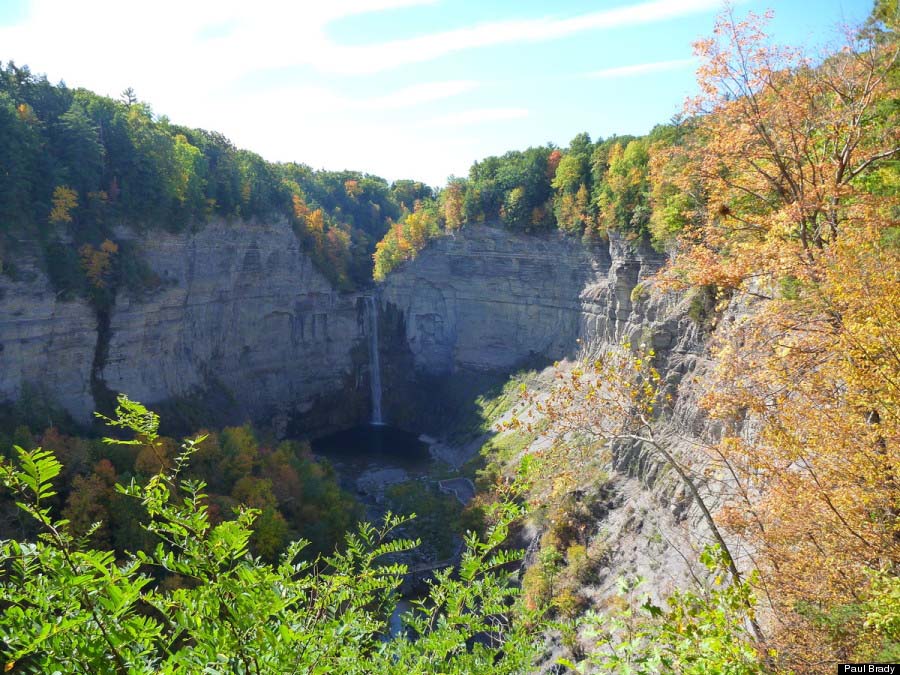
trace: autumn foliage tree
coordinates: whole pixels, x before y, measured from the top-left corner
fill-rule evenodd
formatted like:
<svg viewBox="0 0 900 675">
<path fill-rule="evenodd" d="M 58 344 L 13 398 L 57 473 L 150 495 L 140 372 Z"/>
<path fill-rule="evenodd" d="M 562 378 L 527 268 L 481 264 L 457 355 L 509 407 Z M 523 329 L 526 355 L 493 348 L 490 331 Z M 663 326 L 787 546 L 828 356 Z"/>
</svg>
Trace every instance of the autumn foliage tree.
<svg viewBox="0 0 900 675">
<path fill-rule="evenodd" d="M 310 209 L 302 195 L 295 193 L 292 197 L 294 223 L 299 235 L 309 247 L 311 256 L 325 274 L 340 287 L 347 288 L 351 284 L 349 275 L 351 235 L 349 229 L 328 218 L 323 208 Z M 347 188 L 349 194 L 359 188 L 351 186 Z"/>
<path fill-rule="evenodd" d="M 72 212 L 78 205 L 78 196 L 76 191 L 66 186 L 58 186 L 53 190 L 52 207 L 49 217 L 50 222 L 56 224 L 62 224 L 71 223 L 73 219 Z"/>
<path fill-rule="evenodd" d="M 88 280 L 95 289 L 102 289 L 107 285 L 114 258 L 119 249 L 117 244 L 107 239 L 102 242 L 97 248 L 89 244 L 84 244 L 79 250 L 82 265 Z"/>
<path fill-rule="evenodd" d="M 448 231 L 454 231 L 460 228 L 464 220 L 464 203 L 465 181 L 461 179 L 451 179 L 448 182 L 447 187 L 441 192 L 440 199 L 444 219 L 446 223 L 446 227 Z"/>
<path fill-rule="evenodd" d="M 881 574 L 896 575 L 900 561 L 900 454 L 900 384 L 898 200 L 898 42 L 890 26 L 876 23 L 850 34 L 844 49 L 815 62 L 797 50 L 772 45 L 765 34 L 765 20 L 752 15 L 742 22 L 727 12 L 719 20 L 712 38 L 698 42 L 700 96 L 688 103 L 687 135 L 653 165 L 656 178 L 670 186 L 654 189 L 659 232 L 676 232 L 677 255 L 663 277 L 671 286 L 712 285 L 745 309 L 740 319 L 717 332 L 718 378 L 703 402 L 708 412 L 725 425 L 725 435 L 711 450 L 734 478 L 734 494 L 718 518 L 752 543 L 771 607 L 771 635 L 784 663 L 803 672 L 830 672 L 833 661 L 871 658 L 896 653 L 898 636 L 873 627 L 862 610 L 874 591 L 871 581 Z M 748 425 L 759 433 L 740 433 Z"/>
<path fill-rule="evenodd" d="M 897 113 L 891 102 L 897 95 L 896 40 L 876 40 L 870 31 L 851 35 L 844 49 L 816 64 L 798 50 L 770 45 L 764 30 L 765 20 L 753 15 L 743 22 L 726 13 L 716 25 L 714 37 L 695 44 L 703 63 L 697 73 L 702 94 L 687 103 L 689 136 L 666 157 L 684 166 L 679 185 L 682 193 L 693 196 L 690 224 L 681 234 L 685 250 L 678 261 L 687 280 L 697 283 L 719 282 L 734 285 L 760 273 L 811 276 L 819 252 L 850 226 L 848 206 L 875 197 L 865 186 L 866 180 L 900 152 Z"/>
<path fill-rule="evenodd" d="M 441 212 L 446 209 L 440 209 L 439 204 L 433 201 L 417 203 L 413 212 L 409 213 L 398 223 L 394 224 L 382 240 L 375 246 L 373 278 L 377 281 L 382 281 L 388 273 L 403 261 L 414 258 L 424 247 L 431 240 L 445 232 Z"/>
</svg>

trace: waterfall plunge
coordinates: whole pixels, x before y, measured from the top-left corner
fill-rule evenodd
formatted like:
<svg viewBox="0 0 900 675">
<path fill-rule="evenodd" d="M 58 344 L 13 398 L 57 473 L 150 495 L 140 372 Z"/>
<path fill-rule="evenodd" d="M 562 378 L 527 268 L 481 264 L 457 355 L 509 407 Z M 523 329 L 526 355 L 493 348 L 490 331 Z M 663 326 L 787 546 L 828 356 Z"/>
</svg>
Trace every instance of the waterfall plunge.
<svg viewBox="0 0 900 675">
<path fill-rule="evenodd" d="M 371 424 L 376 425 L 383 425 L 381 402 L 382 391 L 380 367 L 380 360 L 378 346 L 378 318 L 377 307 L 374 297 L 366 295 L 366 302 L 369 325 L 369 349 L 370 371 L 370 384 L 372 405 Z"/>
</svg>

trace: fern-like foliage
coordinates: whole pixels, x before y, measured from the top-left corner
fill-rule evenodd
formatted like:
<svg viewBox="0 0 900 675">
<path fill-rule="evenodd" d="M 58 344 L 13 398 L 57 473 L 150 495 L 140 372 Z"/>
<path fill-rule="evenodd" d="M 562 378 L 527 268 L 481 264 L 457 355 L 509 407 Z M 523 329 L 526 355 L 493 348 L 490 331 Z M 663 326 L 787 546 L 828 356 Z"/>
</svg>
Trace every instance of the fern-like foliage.
<svg viewBox="0 0 900 675">
<path fill-rule="evenodd" d="M 142 502 L 148 519 L 143 525 L 159 541 L 151 553 L 140 552 L 117 560 L 112 552 L 88 549 L 85 538 L 73 537 L 65 520 L 55 520 L 46 503 L 61 467 L 50 451 L 17 449 L 18 462 L 0 461 L 3 487 L 16 493 L 21 510 L 39 523 L 42 533 L 36 542 L 0 540 L 0 670 L 13 673 L 156 674 L 195 673 L 214 674 L 515 673 L 527 671 L 537 649 L 541 624 L 521 611 L 508 567 L 519 555 L 501 549 L 510 524 L 520 513 L 515 506 L 505 505 L 485 542 L 471 535 L 459 571 L 438 572 L 427 593 L 403 618 L 403 630 L 391 637 L 388 622 L 395 610 L 406 567 L 390 560 L 418 543 L 394 536 L 407 519 L 389 514 L 380 526 L 362 523 L 340 550 L 312 562 L 300 560 L 305 541 L 292 543 L 276 564 L 267 564 L 249 554 L 248 543 L 258 511 L 242 508 L 235 519 L 212 525 L 202 482 L 183 479 L 181 473 L 201 439 L 185 440 L 179 460 L 143 485 L 134 482 L 116 489 Z M 131 438 L 108 442 L 157 444 L 158 417 L 138 403 L 120 396 L 116 417 L 105 421 Z"/>
</svg>

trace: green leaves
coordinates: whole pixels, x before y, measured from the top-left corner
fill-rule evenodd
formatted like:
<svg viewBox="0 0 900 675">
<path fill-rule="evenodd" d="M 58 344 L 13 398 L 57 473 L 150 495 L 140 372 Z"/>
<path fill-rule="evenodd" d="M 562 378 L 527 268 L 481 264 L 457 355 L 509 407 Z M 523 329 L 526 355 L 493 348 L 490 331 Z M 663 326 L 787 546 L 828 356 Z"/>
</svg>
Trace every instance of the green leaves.
<svg viewBox="0 0 900 675">
<path fill-rule="evenodd" d="M 362 523 L 340 550 L 310 563 L 298 560 L 306 542 L 294 542 L 274 566 L 251 556 L 247 548 L 259 510 L 243 509 L 235 519 L 211 525 L 202 482 L 182 479 L 181 471 L 198 444 L 187 440 L 172 469 L 164 469 L 142 486 L 133 482 L 116 490 L 143 503 L 148 518 L 142 525 L 159 540 L 154 550 L 116 559 L 112 552 L 87 549 L 85 537 L 75 540 L 66 533 L 66 521 L 53 521 L 41 502 L 54 495 L 52 483 L 61 468 L 51 451 L 18 449 L 18 467 L 0 460 L 3 484 L 21 495 L 20 507 L 44 530 L 37 542 L 0 541 L 0 649 L 7 672 L 116 673 L 249 673 L 510 673 L 526 671 L 533 658 L 541 624 L 531 617 L 521 622 L 507 564 L 518 559 L 520 554 L 502 549 L 511 521 L 522 513 L 516 506 L 503 506 L 485 542 L 470 536 L 458 579 L 449 569 L 436 573 L 425 595 L 402 618 L 403 630 L 389 638 L 389 625 L 407 569 L 396 557 L 418 544 L 395 535 L 410 519 L 388 514 L 381 525 Z M 120 396 L 116 419 L 107 419 L 112 426 L 134 434 L 136 439 L 110 442 L 156 444 L 159 417 L 137 403 Z"/>
<path fill-rule="evenodd" d="M 159 416 L 154 413 L 141 404 L 130 400 L 127 395 L 121 394 L 117 396 L 116 418 L 110 418 L 96 411 L 95 416 L 108 426 L 136 433 L 137 438 L 130 440 L 124 440 L 107 438 L 103 441 L 109 444 L 130 445 L 138 445 L 155 442 L 158 438 Z"/>
<path fill-rule="evenodd" d="M 46 499 L 56 494 L 51 482 L 61 472 L 61 465 L 55 458 L 52 452 L 40 449 L 29 451 L 23 450 L 20 446 L 15 446 L 21 468 L 21 472 L 17 474 L 20 484 L 32 492 L 35 498 L 35 505 L 39 504 L 41 499 Z"/>
<path fill-rule="evenodd" d="M 728 569 L 727 559 L 719 548 L 712 546 L 705 549 L 700 558 L 716 581 L 698 591 L 676 591 L 668 600 L 665 607 L 658 606 L 647 596 L 639 596 L 642 579 L 619 579 L 619 592 L 630 601 L 629 608 L 612 615 L 589 612 L 580 620 L 585 635 L 597 641 L 597 646 L 584 662 L 577 664 L 565 664 L 579 672 L 600 672 L 654 675 L 661 672 L 688 675 L 703 675 L 709 673 L 726 673 L 730 675 L 761 675 L 766 672 L 764 660 L 746 627 L 754 612 L 755 601 L 748 581 L 722 585 L 717 581 Z"/>
</svg>

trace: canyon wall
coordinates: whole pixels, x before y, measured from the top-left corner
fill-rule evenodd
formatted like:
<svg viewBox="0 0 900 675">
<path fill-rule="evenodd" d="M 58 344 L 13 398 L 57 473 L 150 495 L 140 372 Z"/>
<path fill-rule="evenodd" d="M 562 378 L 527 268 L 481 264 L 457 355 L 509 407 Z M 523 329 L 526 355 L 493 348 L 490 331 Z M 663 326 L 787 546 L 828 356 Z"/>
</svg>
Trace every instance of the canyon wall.
<svg viewBox="0 0 900 675">
<path fill-rule="evenodd" d="M 13 282 L 0 276 L 0 399 L 16 399 L 27 386 L 42 386 L 79 422 L 88 423 L 99 391 L 122 392 L 149 405 L 175 400 L 182 408 L 210 396 L 217 405 L 227 407 L 234 421 L 298 418 L 327 406 L 315 405 L 340 393 L 345 404 L 315 422 L 325 425 L 354 422 L 368 404 L 367 388 L 359 386 L 366 361 L 364 308 L 357 295 L 338 292 L 312 265 L 288 224 L 214 222 L 195 233 L 171 234 L 160 232 L 131 240 L 138 254 L 161 281 L 157 287 L 139 293 L 120 290 L 107 317 L 98 317 L 84 300 L 60 301 L 36 265 L 30 265 L 28 281 Z M 126 229 L 117 233 L 120 241 L 133 237 Z"/>
<path fill-rule="evenodd" d="M 233 416 L 271 423 L 278 432 L 306 433 L 355 424 L 368 419 L 370 402 L 366 304 L 362 295 L 337 293 L 301 250 L 289 226 L 276 224 L 228 224 L 219 222 L 192 234 L 157 234 L 132 242 L 162 284 L 141 294 L 121 291 L 105 321 L 84 301 L 59 299 L 37 265 L 22 266 L 15 281 L 0 275 L 0 399 L 15 399 L 31 386 L 45 389 L 78 420 L 88 422 L 98 394 L 120 391 L 149 404 L 168 401 L 177 409 L 197 400 L 212 400 L 233 409 Z M 439 435 L 445 411 L 459 401 L 445 395 L 462 381 L 470 407 L 481 390 L 481 374 L 492 373 L 498 383 L 524 363 L 540 372 L 529 386 L 552 387 L 555 371 L 541 366 L 627 341 L 652 343 L 671 403 L 656 426 L 655 436 L 678 461 L 695 468 L 701 494 L 714 512 L 722 485 L 704 478 L 702 444 L 719 433 L 698 406 L 713 367 L 707 350 L 718 323 L 736 321 L 753 309 L 734 301 L 724 312 L 712 313 L 712 299 L 698 291 L 688 294 L 661 293 L 645 283 L 664 263 L 664 257 L 648 248 L 623 242 L 615 235 L 590 247 L 559 234 L 522 235 L 486 226 L 472 226 L 438 240 L 396 270 L 376 289 L 386 421 Z M 615 582 L 622 576 L 640 575 L 648 581 L 644 589 L 659 599 L 703 572 L 697 565 L 698 552 L 711 541 L 709 528 L 683 481 L 650 444 L 628 440 L 596 451 L 602 467 L 584 472 L 570 496 L 592 514 L 592 520 L 579 537 L 595 557 L 596 573 L 577 590 L 592 605 L 601 606 L 619 593 Z M 531 523 L 522 531 L 527 565 L 534 564 L 546 524 Z M 543 431 L 522 452 L 545 450 L 556 440 Z M 490 434 L 473 440 L 459 461 L 474 456 Z M 728 541 L 739 565 L 748 564 L 741 543 Z M 563 649 L 551 639 L 547 673 Z M 513 475 L 521 453 L 511 459 L 506 471 Z"/>
<path fill-rule="evenodd" d="M 380 290 L 380 299 L 388 315 L 399 315 L 403 340 L 418 370 L 433 375 L 450 374 L 459 370 L 508 370 L 532 357 L 554 360 L 573 355 L 585 341 L 603 340 L 616 343 L 636 330 L 645 319 L 634 315 L 632 292 L 637 284 L 658 270 L 665 258 L 647 247 L 630 247 L 616 237 L 589 247 L 561 234 L 524 235 L 486 226 L 470 226 L 455 235 L 432 242 L 418 257 L 393 272 Z"/>
<path fill-rule="evenodd" d="M 478 370 L 510 371 L 523 364 L 538 372 L 529 385 L 534 393 L 553 386 L 555 370 L 541 365 L 599 351 L 625 342 L 652 344 L 671 404 L 656 426 L 655 436 L 688 467 L 703 461 L 699 446 L 718 432 L 698 406 L 712 366 L 707 350 L 714 326 L 710 319 L 712 300 L 701 293 L 663 293 L 645 283 L 664 263 L 666 258 L 648 247 L 628 244 L 614 234 L 590 248 L 561 235 L 526 236 L 488 227 L 468 227 L 456 235 L 439 240 L 390 275 L 379 292 L 388 335 L 393 334 L 394 347 L 382 344 L 387 386 L 418 393 L 417 402 L 435 396 L 442 388 L 417 386 L 417 381 L 477 377 Z M 611 443 L 600 468 L 585 472 L 572 495 L 589 506 L 596 517 L 584 539 L 602 562 L 596 576 L 579 591 L 599 605 L 618 593 L 616 579 L 637 574 L 647 579 L 646 589 L 659 599 L 703 572 L 696 563 L 698 551 L 711 540 L 707 525 L 683 481 L 652 446 L 636 441 Z M 543 526 L 525 530 L 526 564 L 534 564 Z M 552 434 L 539 433 L 523 452 L 545 450 L 556 442 Z M 699 479 L 702 495 L 714 511 L 717 504 L 717 489 Z M 719 318 L 734 321 L 747 308 L 734 306 Z M 508 464 L 509 476 L 515 475 L 521 453 Z M 485 437 L 475 440 L 469 451 L 476 453 Z M 402 413 L 387 407 L 388 418 Z M 391 368 L 391 358 L 406 362 Z M 411 417 L 428 417 L 416 410 Z"/>
<path fill-rule="evenodd" d="M 33 254 L 25 254 L 16 263 L 15 278 L 0 274 L 0 401 L 9 401 L 33 394 L 43 398 L 49 397 L 79 421 L 88 422 L 94 407 L 91 391 L 91 374 L 97 339 L 97 321 L 91 307 L 81 299 L 66 301 L 58 297 L 48 278 L 40 269 Z"/>
</svg>

